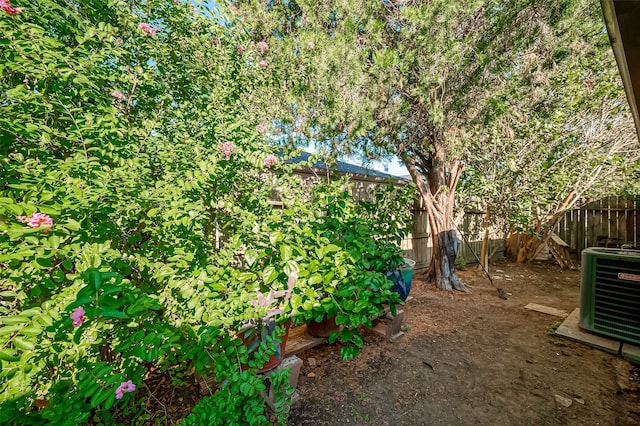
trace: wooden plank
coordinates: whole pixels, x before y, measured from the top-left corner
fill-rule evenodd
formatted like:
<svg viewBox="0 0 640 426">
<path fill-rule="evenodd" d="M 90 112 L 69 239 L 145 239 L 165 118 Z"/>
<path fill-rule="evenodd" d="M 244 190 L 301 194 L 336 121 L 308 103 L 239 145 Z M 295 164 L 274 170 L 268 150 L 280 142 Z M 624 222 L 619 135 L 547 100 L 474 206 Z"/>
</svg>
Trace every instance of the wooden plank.
<svg viewBox="0 0 640 426">
<path fill-rule="evenodd" d="M 618 214 L 619 212 L 611 210 L 612 204 L 618 200 L 613 199 L 609 199 L 609 209 L 608 213 L 609 217 L 608 226 L 608 234 L 609 238 L 619 238 L 618 233 Z"/>
<path fill-rule="evenodd" d="M 569 247 L 567 243 L 564 240 L 554 233 L 551 233 L 551 240 L 556 244 L 563 247 Z"/>
<path fill-rule="evenodd" d="M 328 341 L 326 338 L 316 337 L 309 335 L 306 331 L 306 325 L 302 325 L 297 327 L 290 329 L 286 346 L 285 356 L 291 356 L 312 348 Z"/>
<path fill-rule="evenodd" d="M 534 303 L 530 303 L 525 306 L 525 309 L 533 310 L 534 311 L 544 313 L 550 315 L 566 318 L 569 316 L 569 313 L 563 310 L 558 309 L 551 307 Z"/>
<path fill-rule="evenodd" d="M 586 243 L 585 222 L 585 218 L 586 210 L 582 209 L 578 211 L 578 219 L 576 228 L 577 236 L 575 249 L 576 248 L 580 254 L 580 252 L 587 247 Z"/>
</svg>

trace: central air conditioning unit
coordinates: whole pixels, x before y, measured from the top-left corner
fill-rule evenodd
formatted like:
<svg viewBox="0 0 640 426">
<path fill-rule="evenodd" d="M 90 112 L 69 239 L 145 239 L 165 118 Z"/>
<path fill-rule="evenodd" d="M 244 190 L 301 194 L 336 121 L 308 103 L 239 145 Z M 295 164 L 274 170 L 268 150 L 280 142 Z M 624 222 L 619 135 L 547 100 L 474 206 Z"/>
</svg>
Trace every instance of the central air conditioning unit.
<svg viewBox="0 0 640 426">
<path fill-rule="evenodd" d="M 640 344 L 640 251 L 596 247 L 582 250 L 582 271 L 581 294 L 580 326 L 585 329 L 626 342 Z"/>
</svg>

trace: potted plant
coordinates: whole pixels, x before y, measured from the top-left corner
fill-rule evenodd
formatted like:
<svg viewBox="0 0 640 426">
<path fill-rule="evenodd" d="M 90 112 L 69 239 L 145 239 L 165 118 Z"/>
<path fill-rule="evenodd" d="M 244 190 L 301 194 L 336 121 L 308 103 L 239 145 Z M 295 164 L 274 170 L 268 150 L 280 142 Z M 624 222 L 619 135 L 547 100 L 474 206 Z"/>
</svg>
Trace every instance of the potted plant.
<svg viewBox="0 0 640 426">
<path fill-rule="evenodd" d="M 268 371 L 278 366 L 283 360 L 286 350 L 286 344 L 291 321 L 287 307 L 297 279 L 297 274 L 291 271 L 288 276 L 286 289 L 276 290 L 271 288 L 266 295 L 259 289 L 255 289 L 255 299 L 248 301 L 255 310 L 255 317 L 247 321 L 240 329 L 237 334 L 247 348 L 250 356 L 255 353 L 259 345 L 263 343 L 272 346 L 269 357 L 264 363 L 258 366 L 259 373 Z M 279 342 L 275 337 L 280 338 Z"/>
</svg>

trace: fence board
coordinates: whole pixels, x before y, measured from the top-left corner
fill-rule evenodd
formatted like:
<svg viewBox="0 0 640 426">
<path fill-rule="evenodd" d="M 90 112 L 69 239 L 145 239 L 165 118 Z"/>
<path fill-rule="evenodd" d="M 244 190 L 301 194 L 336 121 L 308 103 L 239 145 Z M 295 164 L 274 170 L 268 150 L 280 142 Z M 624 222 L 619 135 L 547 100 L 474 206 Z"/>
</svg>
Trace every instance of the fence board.
<svg viewBox="0 0 640 426">
<path fill-rule="evenodd" d="M 640 239 L 640 205 L 637 201 L 612 197 L 590 203 L 581 208 L 572 210 L 566 213 L 560 222 L 556 225 L 554 232 L 570 245 L 571 249 L 579 252 L 588 247 L 597 246 L 599 237 L 601 246 L 608 240 L 610 244 L 617 240 L 619 244 L 631 244 L 638 246 Z"/>
</svg>

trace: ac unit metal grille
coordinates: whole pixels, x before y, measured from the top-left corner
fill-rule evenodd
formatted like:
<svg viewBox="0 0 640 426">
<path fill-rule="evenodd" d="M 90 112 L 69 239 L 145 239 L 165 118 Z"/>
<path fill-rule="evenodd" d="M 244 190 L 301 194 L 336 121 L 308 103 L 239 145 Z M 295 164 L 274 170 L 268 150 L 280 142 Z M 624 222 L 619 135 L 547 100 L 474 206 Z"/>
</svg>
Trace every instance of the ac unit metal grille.
<svg viewBox="0 0 640 426">
<path fill-rule="evenodd" d="M 637 262 L 629 262 L 618 259 L 596 258 L 596 266 L 594 312 L 594 330 L 609 335 L 617 336 L 621 339 L 633 342 L 640 343 L 640 282 L 627 280 L 619 278 L 619 273 L 626 273 L 636 275 L 640 274 Z"/>
</svg>

